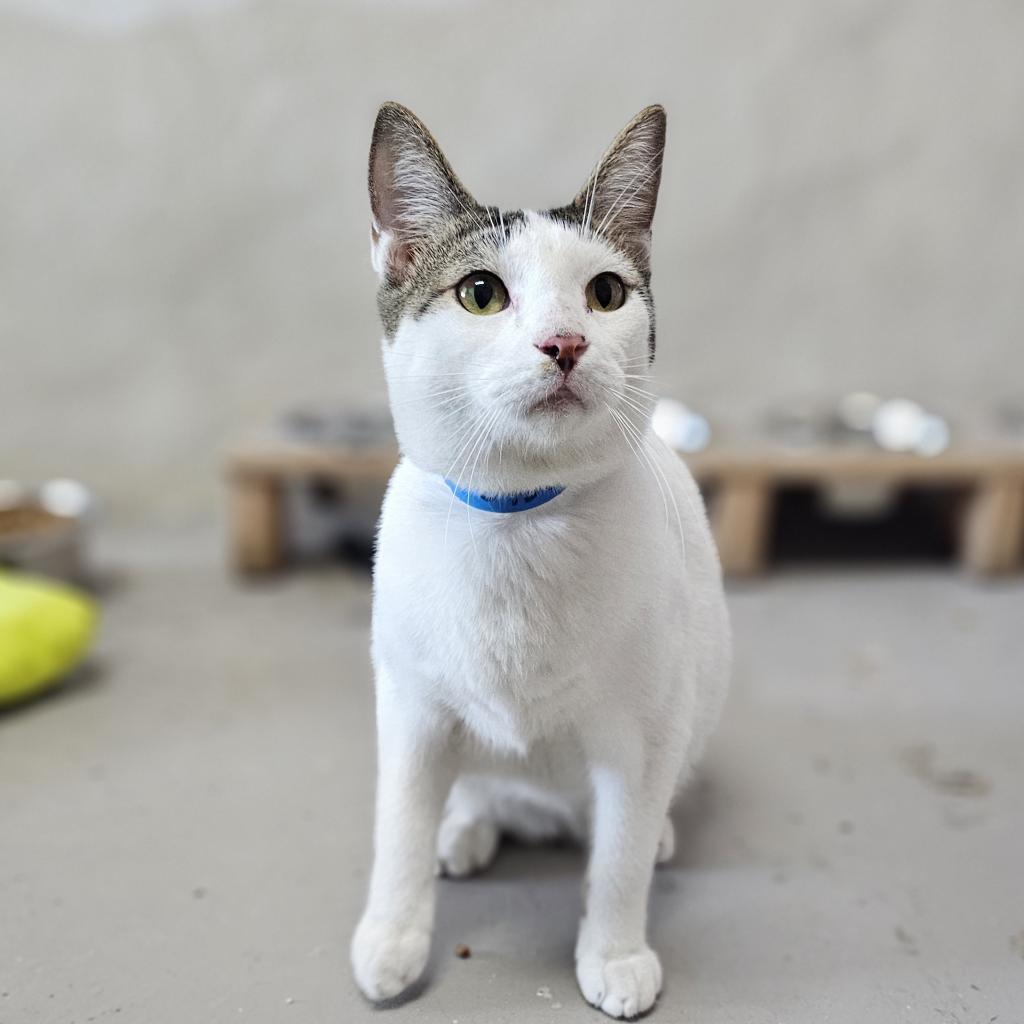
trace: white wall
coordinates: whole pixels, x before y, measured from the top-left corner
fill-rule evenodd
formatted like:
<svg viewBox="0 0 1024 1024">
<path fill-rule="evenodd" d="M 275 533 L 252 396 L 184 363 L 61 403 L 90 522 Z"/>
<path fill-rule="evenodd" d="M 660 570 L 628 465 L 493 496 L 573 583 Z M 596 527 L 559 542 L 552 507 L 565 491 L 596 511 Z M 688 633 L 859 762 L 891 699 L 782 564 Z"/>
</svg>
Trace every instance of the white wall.
<svg viewBox="0 0 1024 1024">
<path fill-rule="evenodd" d="M 721 418 L 748 422 L 777 399 L 864 386 L 916 395 L 961 418 L 985 418 L 992 401 L 1024 391 L 1024 5 L 1014 0 L 700 0 L 606 5 L 579 0 L 493 4 L 455 0 L 350 3 L 216 0 L 0 0 L 0 475 L 75 474 L 98 487 L 115 521 L 186 521 L 209 516 L 218 502 L 217 451 L 227 439 L 297 399 L 313 397 L 363 402 L 383 396 L 366 226 L 365 157 L 375 106 L 386 97 L 407 102 L 431 125 L 468 185 L 487 201 L 513 205 L 558 204 L 571 196 L 612 134 L 642 104 L 659 99 L 669 108 L 669 147 L 656 235 L 655 273 L 661 384 Z"/>
</svg>

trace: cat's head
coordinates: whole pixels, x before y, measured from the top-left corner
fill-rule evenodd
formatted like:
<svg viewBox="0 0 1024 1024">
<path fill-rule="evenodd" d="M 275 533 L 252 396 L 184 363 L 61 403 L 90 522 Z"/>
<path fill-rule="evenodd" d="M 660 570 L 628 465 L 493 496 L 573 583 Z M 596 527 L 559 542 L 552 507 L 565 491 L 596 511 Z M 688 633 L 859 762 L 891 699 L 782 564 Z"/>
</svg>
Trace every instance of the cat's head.
<svg viewBox="0 0 1024 1024">
<path fill-rule="evenodd" d="M 378 113 L 370 154 L 369 181 L 372 212 L 372 258 L 381 279 L 378 302 L 384 327 L 383 356 L 395 426 L 403 452 L 417 464 L 474 490 L 504 492 L 567 484 L 594 477 L 628 456 L 651 411 L 646 372 L 654 352 L 654 309 L 649 287 L 651 227 L 661 173 L 666 118 L 661 106 L 646 107 L 620 133 L 571 203 L 545 212 L 505 211 L 480 205 L 459 181 L 431 134 L 407 108 L 389 102 Z"/>
</svg>

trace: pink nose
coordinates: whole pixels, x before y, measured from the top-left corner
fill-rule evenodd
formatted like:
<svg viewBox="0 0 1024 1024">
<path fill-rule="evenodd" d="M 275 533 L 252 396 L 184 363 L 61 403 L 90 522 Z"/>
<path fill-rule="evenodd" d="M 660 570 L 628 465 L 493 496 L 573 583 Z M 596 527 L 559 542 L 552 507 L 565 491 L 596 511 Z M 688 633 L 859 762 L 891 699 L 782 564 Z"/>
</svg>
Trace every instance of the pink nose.
<svg viewBox="0 0 1024 1024">
<path fill-rule="evenodd" d="M 536 348 L 556 362 L 563 373 L 567 376 L 582 356 L 587 347 L 587 343 L 583 336 L 576 334 L 554 335 L 534 344 Z"/>
</svg>

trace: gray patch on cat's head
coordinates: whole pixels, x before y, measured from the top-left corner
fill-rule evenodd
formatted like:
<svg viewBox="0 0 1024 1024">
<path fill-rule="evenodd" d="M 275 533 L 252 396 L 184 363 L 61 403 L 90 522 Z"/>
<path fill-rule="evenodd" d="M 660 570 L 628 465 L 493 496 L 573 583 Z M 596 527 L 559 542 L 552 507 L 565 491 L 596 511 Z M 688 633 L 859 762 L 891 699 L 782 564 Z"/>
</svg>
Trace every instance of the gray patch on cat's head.
<svg viewBox="0 0 1024 1024">
<path fill-rule="evenodd" d="M 398 104 L 388 103 L 378 113 L 370 152 L 369 183 L 374 219 L 374 240 L 387 253 L 377 302 L 387 338 L 393 338 L 404 316 L 421 317 L 465 274 L 492 264 L 494 254 L 525 221 L 521 211 L 506 213 L 480 206 L 459 181 L 434 138 L 413 113 Z M 593 233 L 602 237 L 632 264 L 641 283 L 637 289 L 648 309 L 650 325 L 649 349 L 654 354 L 654 314 L 650 286 L 650 235 L 661 175 L 666 123 L 664 109 L 652 105 L 639 113 L 617 136 L 575 199 L 569 205 L 549 210 L 546 215 L 583 234 Z"/>
<path fill-rule="evenodd" d="M 631 263 L 641 283 L 636 290 L 647 306 L 649 325 L 648 353 L 653 361 L 655 350 L 655 322 L 653 298 L 650 289 L 650 256 L 651 232 L 661 177 L 667 123 L 664 109 L 659 105 L 651 105 L 639 112 L 617 136 L 594 169 L 584 187 L 569 205 L 548 211 L 548 216 L 572 225 L 582 234 L 595 233 Z"/>
<path fill-rule="evenodd" d="M 466 274 L 495 264 L 496 253 L 524 223 L 523 211 L 499 212 L 496 208 L 476 207 L 450 220 L 439 233 L 425 241 L 419 248 L 408 273 L 400 276 L 385 275 L 378 289 L 377 302 L 386 338 L 392 339 L 404 317 L 420 318 L 442 301 L 454 284 Z"/>
<path fill-rule="evenodd" d="M 377 303 L 387 338 L 393 338 L 403 317 L 421 317 L 462 276 L 493 262 L 493 253 L 523 221 L 522 212 L 506 213 L 479 205 L 459 180 L 432 135 L 413 113 L 396 103 L 386 103 L 378 113 L 370 151 L 368 180 L 373 216 L 373 236 L 381 277 Z"/>
<path fill-rule="evenodd" d="M 562 224 L 582 236 L 591 233 L 601 238 L 633 267 L 639 283 L 634 289 L 646 306 L 649 324 L 648 339 L 649 359 L 653 361 L 656 348 L 655 313 L 653 296 L 650 285 L 651 277 L 649 244 L 631 243 L 630 236 L 615 232 L 598 231 L 592 226 L 586 226 L 589 219 L 582 206 L 575 202 L 566 206 L 543 211 L 543 216 Z"/>
</svg>

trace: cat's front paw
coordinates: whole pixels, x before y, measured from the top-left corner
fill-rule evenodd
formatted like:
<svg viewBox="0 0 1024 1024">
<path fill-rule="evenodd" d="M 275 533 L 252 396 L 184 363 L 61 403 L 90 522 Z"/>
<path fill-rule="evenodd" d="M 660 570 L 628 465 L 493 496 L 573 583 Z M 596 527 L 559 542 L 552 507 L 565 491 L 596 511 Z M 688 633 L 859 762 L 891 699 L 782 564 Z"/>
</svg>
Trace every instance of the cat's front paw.
<svg viewBox="0 0 1024 1024">
<path fill-rule="evenodd" d="M 351 947 L 351 961 L 355 978 L 360 990 L 372 1001 L 382 1001 L 398 996 L 418 980 L 424 969 L 428 958 L 431 936 L 429 931 L 402 923 L 389 922 L 364 916 L 354 934 Z"/>
<path fill-rule="evenodd" d="M 585 1000 L 613 1018 L 633 1018 L 649 1010 L 654 1004 L 660 992 L 662 983 L 662 969 L 657 955 L 648 947 L 644 946 L 632 954 L 608 956 L 585 952 L 578 955 L 576 969 L 578 983 Z"/>
</svg>

